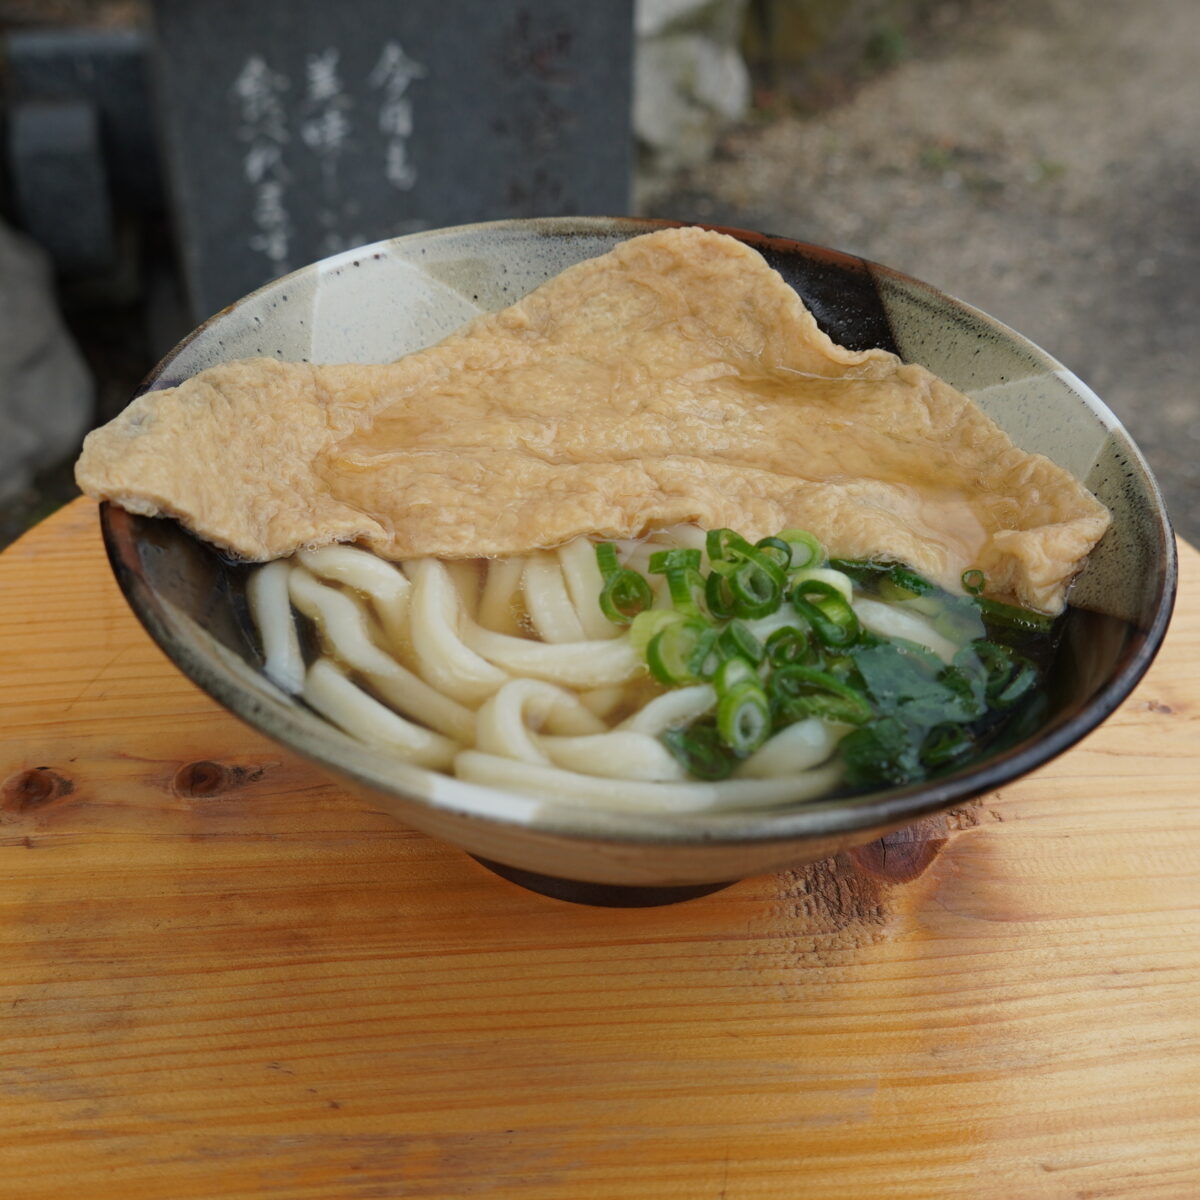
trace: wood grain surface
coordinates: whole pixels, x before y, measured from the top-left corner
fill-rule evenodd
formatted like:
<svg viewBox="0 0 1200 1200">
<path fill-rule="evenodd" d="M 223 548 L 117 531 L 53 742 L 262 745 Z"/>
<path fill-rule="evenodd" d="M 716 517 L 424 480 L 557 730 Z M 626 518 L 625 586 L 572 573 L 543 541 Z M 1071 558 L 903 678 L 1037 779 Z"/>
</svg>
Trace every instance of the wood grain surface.
<svg viewBox="0 0 1200 1200">
<path fill-rule="evenodd" d="M 1200 554 L 1183 546 L 1181 600 L 1163 653 L 1135 696 L 1085 743 L 1017 785 L 848 856 L 664 909 L 587 909 L 522 892 L 456 851 L 396 824 L 228 716 L 181 677 L 142 633 L 110 579 L 91 502 L 77 501 L 0 556 L 0 1196 L 232 1200 L 397 1197 L 647 1200 L 970 1197 L 985 1200 L 1200 1197 Z"/>
</svg>

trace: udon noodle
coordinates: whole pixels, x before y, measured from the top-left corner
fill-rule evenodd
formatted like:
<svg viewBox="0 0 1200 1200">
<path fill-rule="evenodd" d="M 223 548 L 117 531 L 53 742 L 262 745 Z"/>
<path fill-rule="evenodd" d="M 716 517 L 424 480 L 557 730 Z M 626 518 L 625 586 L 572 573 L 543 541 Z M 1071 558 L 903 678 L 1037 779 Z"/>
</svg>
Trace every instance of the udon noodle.
<svg viewBox="0 0 1200 1200">
<path fill-rule="evenodd" d="M 557 549 L 516 558 L 445 561 L 426 558 L 394 564 L 356 547 L 332 544 L 252 569 L 246 593 L 261 642 L 266 676 L 345 732 L 419 766 L 518 793 L 602 809 L 678 813 L 769 807 L 823 797 L 841 788 L 845 772 L 837 748 L 851 725 L 816 715 L 788 723 L 739 761 L 726 780 L 697 780 L 663 742 L 664 735 L 710 717 L 719 698 L 712 682 L 666 688 L 652 678 L 631 633 L 606 618 L 599 602 L 604 582 L 592 539 L 579 538 Z M 827 568 L 807 572 L 851 599 L 860 627 L 884 638 L 899 638 L 942 663 L 951 664 L 967 634 L 949 638 L 926 615 L 858 594 L 847 574 Z M 678 526 L 617 547 L 623 565 L 644 572 L 656 551 L 683 547 L 703 554 L 706 534 L 693 526 Z M 797 618 L 782 611 L 745 624 L 760 640 Z M 320 652 L 306 663 L 296 617 L 312 622 Z M 652 608 L 670 610 L 672 600 L 661 576 L 654 576 Z"/>
</svg>

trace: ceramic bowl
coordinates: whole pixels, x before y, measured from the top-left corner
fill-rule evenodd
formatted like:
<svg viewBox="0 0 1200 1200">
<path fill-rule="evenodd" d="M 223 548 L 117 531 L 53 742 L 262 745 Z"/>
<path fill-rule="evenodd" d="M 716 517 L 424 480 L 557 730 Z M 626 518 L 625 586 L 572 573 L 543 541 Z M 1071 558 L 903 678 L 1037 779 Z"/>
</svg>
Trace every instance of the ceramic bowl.
<svg viewBox="0 0 1200 1200">
<path fill-rule="evenodd" d="M 679 818 L 606 814 L 509 795 L 415 768 L 352 740 L 265 682 L 243 595 L 244 572 L 169 520 L 142 518 L 106 504 L 100 518 L 116 577 L 137 616 L 179 669 L 233 713 L 390 811 L 397 819 L 550 891 L 549 878 L 636 889 L 667 888 L 659 897 L 817 860 L 999 787 L 1065 750 L 1109 716 L 1142 676 L 1161 643 L 1173 603 L 1176 572 L 1174 542 L 1161 496 L 1140 453 L 1118 421 L 1084 384 L 1036 345 L 984 314 L 896 271 L 851 256 L 777 237 L 724 229 L 754 247 L 796 288 L 828 334 L 850 348 L 884 347 L 925 366 L 974 398 L 1020 447 L 1045 454 L 1085 483 L 1111 510 L 1114 522 L 1074 588 L 1062 649 L 1048 686 L 1049 710 L 1037 729 L 1021 731 L 971 766 L 930 781 L 836 802 L 809 803 L 762 813 Z M 433 343 L 481 311 L 503 307 L 575 262 L 606 252 L 623 240 L 670 224 L 645 220 L 564 218 L 491 223 L 420 233 L 337 255 L 279 279 L 217 314 L 172 350 L 150 375 L 144 390 L 170 387 L 212 364 L 252 354 L 318 362 L 383 362 Z"/>
</svg>

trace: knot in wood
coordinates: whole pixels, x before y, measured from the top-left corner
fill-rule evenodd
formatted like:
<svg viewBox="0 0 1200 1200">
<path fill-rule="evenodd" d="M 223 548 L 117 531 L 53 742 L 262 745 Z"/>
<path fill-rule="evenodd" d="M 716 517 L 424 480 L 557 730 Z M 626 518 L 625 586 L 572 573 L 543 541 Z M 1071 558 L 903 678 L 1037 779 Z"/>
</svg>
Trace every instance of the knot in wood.
<svg viewBox="0 0 1200 1200">
<path fill-rule="evenodd" d="M 177 772 L 173 781 L 173 788 L 180 796 L 194 798 L 212 797 L 229 789 L 233 782 L 230 770 L 221 764 L 207 760 L 202 760 L 183 765 Z"/>
<path fill-rule="evenodd" d="M 916 879 L 931 865 L 948 840 L 946 823 L 938 817 L 894 831 L 871 843 L 851 849 L 850 856 L 856 867 L 880 880 L 892 883 L 906 883 Z"/>
<path fill-rule="evenodd" d="M 72 793 L 75 785 L 72 780 L 49 767 L 42 766 L 17 773 L 7 778 L 0 787 L 0 807 L 11 812 L 22 813 L 44 807 Z"/>
</svg>

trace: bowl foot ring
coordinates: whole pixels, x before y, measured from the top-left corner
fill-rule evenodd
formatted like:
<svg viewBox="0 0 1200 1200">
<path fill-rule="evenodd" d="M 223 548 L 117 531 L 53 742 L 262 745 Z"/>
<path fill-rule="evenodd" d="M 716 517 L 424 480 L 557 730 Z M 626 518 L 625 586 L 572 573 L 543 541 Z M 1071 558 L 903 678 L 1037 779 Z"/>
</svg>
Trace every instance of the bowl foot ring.
<svg viewBox="0 0 1200 1200">
<path fill-rule="evenodd" d="M 608 907 L 648 907 L 668 905 L 701 897 L 731 886 L 732 881 L 696 885 L 654 886 L 607 884 L 565 879 L 510 866 L 487 859 L 471 856 L 486 869 L 523 888 L 556 899 L 577 904 Z"/>
</svg>

